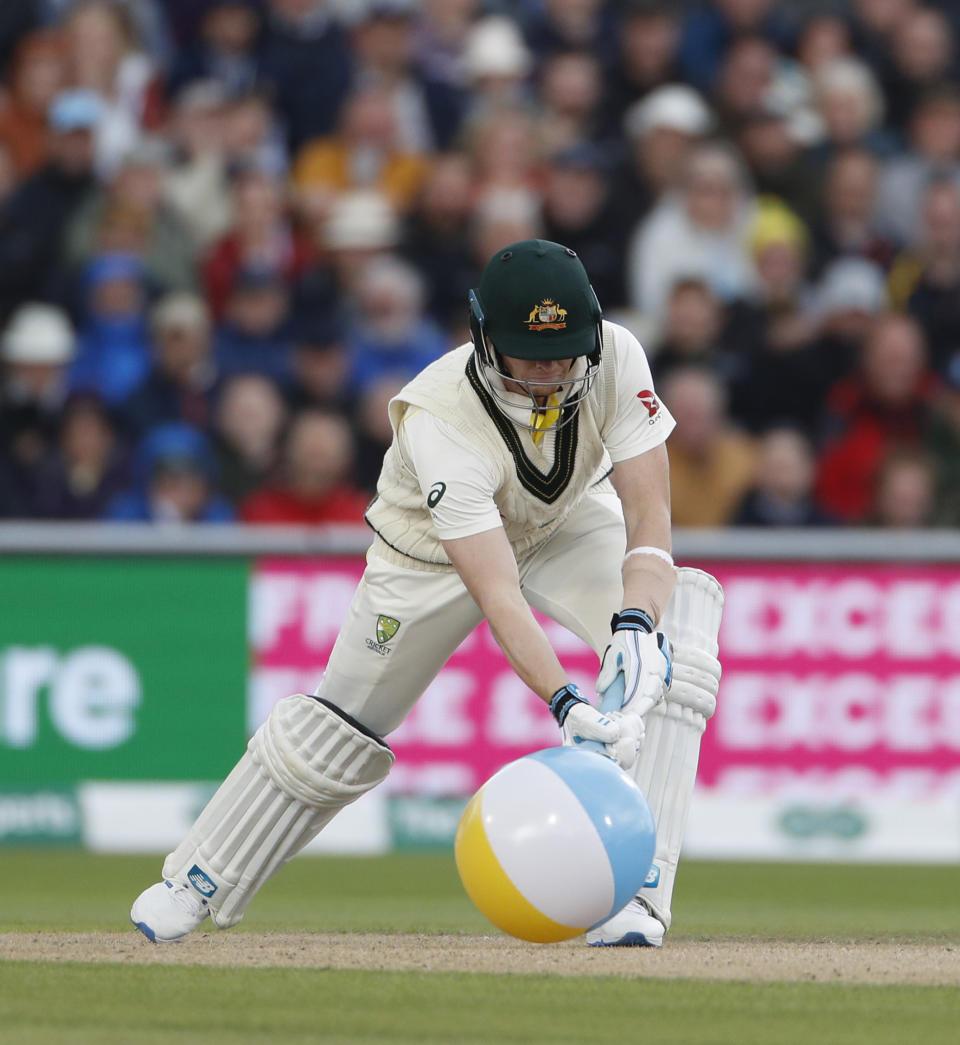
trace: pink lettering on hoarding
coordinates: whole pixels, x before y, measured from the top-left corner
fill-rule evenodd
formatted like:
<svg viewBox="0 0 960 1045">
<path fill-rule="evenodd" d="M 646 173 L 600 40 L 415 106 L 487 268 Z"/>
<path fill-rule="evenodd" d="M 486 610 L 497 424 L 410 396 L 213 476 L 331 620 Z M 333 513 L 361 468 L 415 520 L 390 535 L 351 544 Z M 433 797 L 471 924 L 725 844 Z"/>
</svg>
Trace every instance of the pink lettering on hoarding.
<svg viewBox="0 0 960 1045">
<path fill-rule="evenodd" d="M 901 792 L 931 791 L 960 778 L 960 568 L 816 564 L 704 564 L 725 586 L 726 604 L 720 640 L 723 674 L 717 712 L 703 739 L 699 783 L 705 787 L 741 788 L 747 781 L 763 790 L 813 781 L 874 788 L 885 783 Z M 482 624 L 455 653 L 399 729 L 389 738 L 399 757 L 387 786 L 405 793 L 468 794 L 505 762 L 558 741 L 558 731 L 544 704 L 515 677 L 487 628 Z M 317 684 L 362 571 L 362 561 L 350 559 L 261 560 L 252 579 L 249 614 L 252 667 L 249 702 L 249 727 L 255 728 L 275 701 L 296 689 L 311 691 Z M 598 660 L 587 646 L 551 621 L 542 621 L 573 680 L 592 693 Z"/>
</svg>

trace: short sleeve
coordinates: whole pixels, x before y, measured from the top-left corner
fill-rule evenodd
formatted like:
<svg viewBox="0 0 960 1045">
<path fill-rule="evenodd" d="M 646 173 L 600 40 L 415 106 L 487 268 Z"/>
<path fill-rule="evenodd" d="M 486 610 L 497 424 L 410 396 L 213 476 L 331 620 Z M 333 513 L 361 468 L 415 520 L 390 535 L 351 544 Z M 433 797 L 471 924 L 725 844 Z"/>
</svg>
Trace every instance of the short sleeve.
<svg viewBox="0 0 960 1045">
<path fill-rule="evenodd" d="M 482 455 L 466 436 L 452 425 L 421 409 L 409 413 L 402 423 L 400 433 L 405 456 L 412 465 L 422 491 L 438 537 L 445 540 L 469 536 L 502 526 L 500 513 L 493 496 L 501 482 L 496 464 Z"/>
<path fill-rule="evenodd" d="M 643 348 L 634 336 L 623 327 L 611 325 L 611 346 L 615 356 L 617 396 L 615 417 L 605 425 L 603 437 L 612 461 L 616 463 L 641 454 L 663 443 L 675 427 L 675 420 L 656 394 L 648 361 Z"/>
</svg>

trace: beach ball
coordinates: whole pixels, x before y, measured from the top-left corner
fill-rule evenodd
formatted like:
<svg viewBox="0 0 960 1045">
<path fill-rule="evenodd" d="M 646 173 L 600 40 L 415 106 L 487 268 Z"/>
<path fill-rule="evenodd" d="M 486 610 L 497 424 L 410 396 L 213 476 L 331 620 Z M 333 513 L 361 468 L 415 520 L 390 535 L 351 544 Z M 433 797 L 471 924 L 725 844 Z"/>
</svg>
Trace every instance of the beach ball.
<svg viewBox="0 0 960 1045">
<path fill-rule="evenodd" d="M 477 908 L 495 925 L 512 936 L 538 943 L 555 942 L 572 938 L 614 916 L 639 892 L 650 868 L 655 847 L 655 824 L 649 805 L 637 784 L 608 757 L 570 747 L 555 747 L 529 754 L 502 767 L 474 794 L 461 817 L 455 839 L 455 861 L 462 883 Z"/>
</svg>

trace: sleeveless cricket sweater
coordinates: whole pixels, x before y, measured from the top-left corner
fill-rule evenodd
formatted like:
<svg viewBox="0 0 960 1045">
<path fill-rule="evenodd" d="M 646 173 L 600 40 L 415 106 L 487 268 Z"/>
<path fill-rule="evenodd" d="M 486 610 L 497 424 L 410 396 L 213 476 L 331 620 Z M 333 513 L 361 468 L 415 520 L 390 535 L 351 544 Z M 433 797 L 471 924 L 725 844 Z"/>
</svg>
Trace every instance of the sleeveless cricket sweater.
<svg viewBox="0 0 960 1045">
<path fill-rule="evenodd" d="M 378 557 L 415 569 L 442 570 L 453 568 L 434 529 L 420 483 L 400 451 L 398 431 L 408 410 L 414 407 L 428 411 L 464 434 L 486 458 L 496 463 L 500 478 L 494 497 L 508 539 L 519 561 L 547 542 L 591 487 L 599 487 L 610 467 L 601 434 L 616 412 L 616 367 L 611 341 L 604 323 L 602 363 L 595 381 L 572 421 L 555 431 L 552 465 L 544 472 L 527 452 L 530 442 L 525 433 L 501 413 L 480 379 L 472 345 L 464 345 L 444 355 L 411 380 L 390 403 L 389 414 L 395 436 L 385 456 L 375 498 L 364 517 L 376 534 L 372 550 Z"/>
</svg>

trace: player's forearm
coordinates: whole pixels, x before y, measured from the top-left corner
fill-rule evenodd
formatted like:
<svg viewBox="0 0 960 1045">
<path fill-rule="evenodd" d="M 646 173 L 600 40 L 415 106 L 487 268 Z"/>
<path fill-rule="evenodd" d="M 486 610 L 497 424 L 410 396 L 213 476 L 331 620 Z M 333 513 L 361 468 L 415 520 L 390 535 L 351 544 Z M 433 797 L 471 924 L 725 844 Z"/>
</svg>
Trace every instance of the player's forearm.
<svg viewBox="0 0 960 1045">
<path fill-rule="evenodd" d="M 622 575 L 624 593 L 622 606 L 646 610 L 656 624 L 665 609 L 675 585 L 675 570 L 672 560 L 669 509 L 648 513 L 627 528 L 627 553 L 623 562 Z"/>
<path fill-rule="evenodd" d="M 569 681 L 542 629 L 534 617 L 521 592 L 517 564 L 502 528 L 495 528 L 472 536 L 444 541 L 444 547 L 468 590 L 487 620 L 496 639 L 514 670 L 529 687 L 546 701 Z"/>
<path fill-rule="evenodd" d="M 626 556 L 623 563 L 622 576 L 624 594 L 622 608 L 639 608 L 649 614 L 656 623 L 667 605 L 675 583 L 675 575 L 671 555 L 671 521 L 669 487 L 669 466 L 665 447 L 661 445 L 639 456 L 617 463 L 614 470 L 614 483 L 622 502 L 626 528 Z"/>
<path fill-rule="evenodd" d="M 545 634 L 518 590 L 515 595 L 506 592 L 482 607 L 493 634 L 511 666 L 524 683 L 548 703 L 555 692 L 569 682 L 569 677 L 560 663 Z"/>
</svg>

